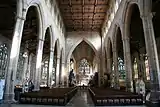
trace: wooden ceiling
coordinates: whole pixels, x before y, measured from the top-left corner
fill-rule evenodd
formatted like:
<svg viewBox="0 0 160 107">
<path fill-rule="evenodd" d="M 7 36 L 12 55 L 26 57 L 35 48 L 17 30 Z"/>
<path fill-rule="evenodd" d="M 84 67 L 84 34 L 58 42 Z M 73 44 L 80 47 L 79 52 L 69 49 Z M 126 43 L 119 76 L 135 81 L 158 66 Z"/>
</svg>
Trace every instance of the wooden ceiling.
<svg viewBox="0 0 160 107">
<path fill-rule="evenodd" d="M 0 0 L 0 14 L 1 12 L 0 19 L 0 34 L 2 34 L 2 35 L 11 39 L 12 39 L 12 36 L 15 22 L 16 10 L 16 0 Z"/>
<path fill-rule="evenodd" d="M 67 32 L 68 31 L 100 31 L 101 28 L 104 21 L 105 17 L 107 13 L 108 5 L 108 1 L 110 0 L 57 0 L 61 13 L 62 16 L 66 27 Z"/>
</svg>

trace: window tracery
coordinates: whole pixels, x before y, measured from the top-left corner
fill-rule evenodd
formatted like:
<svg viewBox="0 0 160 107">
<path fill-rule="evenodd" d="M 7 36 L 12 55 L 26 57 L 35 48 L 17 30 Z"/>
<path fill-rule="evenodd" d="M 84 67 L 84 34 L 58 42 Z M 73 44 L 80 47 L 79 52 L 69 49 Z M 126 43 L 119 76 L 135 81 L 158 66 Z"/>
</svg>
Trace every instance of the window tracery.
<svg viewBox="0 0 160 107">
<path fill-rule="evenodd" d="M 1 45 L 0 46 L 0 79 L 4 79 L 5 77 L 5 73 L 7 68 L 8 60 L 8 48 L 5 43 Z"/>
<path fill-rule="evenodd" d="M 120 74 L 119 79 L 125 80 L 126 76 L 125 67 L 123 59 L 122 60 L 119 56 L 118 59 L 118 64 L 119 76 Z"/>
</svg>

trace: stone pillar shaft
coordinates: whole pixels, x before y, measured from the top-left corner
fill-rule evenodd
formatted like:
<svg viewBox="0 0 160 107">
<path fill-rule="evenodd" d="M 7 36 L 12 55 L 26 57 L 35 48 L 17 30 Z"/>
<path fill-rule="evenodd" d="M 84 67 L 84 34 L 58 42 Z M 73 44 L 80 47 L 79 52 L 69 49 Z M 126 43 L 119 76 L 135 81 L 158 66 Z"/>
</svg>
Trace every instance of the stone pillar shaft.
<svg viewBox="0 0 160 107">
<path fill-rule="evenodd" d="M 54 56 L 54 52 L 51 48 L 50 52 L 49 65 L 49 71 L 48 69 L 49 73 L 48 71 L 47 82 L 47 84 L 50 88 L 53 78 L 52 79 L 53 74 L 52 76 L 53 72 L 52 70 L 53 68 L 53 64 Z"/>
<path fill-rule="evenodd" d="M 30 79 L 34 84 L 36 80 L 35 76 L 36 72 L 36 57 L 37 56 L 33 55 L 31 57 L 31 64 L 30 62 L 31 65 L 30 72 L 31 70 L 30 75 Z"/>
<path fill-rule="evenodd" d="M 66 75 L 65 70 L 65 63 L 62 63 L 62 67 L 61 74 L 61 81 L 63 86 L 64 86 L 64 82 L 65 80 L 64 79 L 65 73 Z"/>
<path fill-rule="evenodd" d="M 36 66 L 35 79 L 35 85 L 34 83 L 35 87 L 35 90 L 39 90 L 41 77 L 41 64 L 42 60 L 43 48 L 44 40 L 39 39 L 39 41 L 37 51 L 36 62 Z"/>
<path fill-rule="evenodd" d="M 115 88 L 118 89 L 119 89 L 119 77 L 118 64 L 118 55 L 116 50 L 113 51 L 113 56 L 114 68 L 115 82 Z"/>
<path fill-rule="evenodd" d="M 133 91 L 133 87 L 132 76 L 132 67 L 131 60 L 130 45 L 129 40 L 130 39 L 127 38 L 123 39 L 123 42 L 124 56 L 125 67 L 126 73 L 126 85 L 127 91 Z"/>
<path fill-rule="evenodd" d="M 61 58 L 57 57 L 57 61 L 56 72 L 56 86 L 58 86 L 60 81 L 59 80 L 59 76 L 60 64 L 60 59 Z"/>
<path fill-rule="evenodd" d="M 146 47 L 149 64 L 150 72 L 150 77 L 151 81 L 150 79 L 151 87 L 151 95 L 150 100 L 154 102 L 158 102 L 159 96 L 160 94 L 156 93 L 159 91 L 160 91 L 160 74 L 159 67 L 158 56 L 156 44 L 154 33 L 153 27 L 152 16 L 150 15 L 146 15 L 148 16 L 141 16 L 143 24 L 144 32 Z"/>
<path fill-rule="evenodd" d="M 28 67 L 28 75 L 27 75 L 31 81 L 31 75 L 30 77 L 32 70 L 31 71 L 32 59 L 32 54 L 29 54 L 29 58 Z"/>
<path fill-rule="evenodd" d="M 112 69 L 111 58 L 107 58 L 107 72 L 110 73 L 112 72 Z"/>
<path fill-rule="evenodd" d="M 16 76 L 17 67 L 19 55 L 21 41 L 23 29 L 24 23 L 25 20 L 22 18 L 17 17 L 16 21 L 16 25 L 15 25 L 13 37 L 11 51 L 9 64 L 6 76 L 4 94 L 4 102 L 8 102 L 7 103 L 14 101 L 14 88 Z"/>
<path fill-rule="evenodd" d="M 24 64 L 22 76 L 22 84 L 24 80 L 25 82 L 26 78 L 27 74 L 26 76 L 27 73 L 28 61 L 29 56 L 28 58 L 28 56 L 24 58 Z"/>
</svg>

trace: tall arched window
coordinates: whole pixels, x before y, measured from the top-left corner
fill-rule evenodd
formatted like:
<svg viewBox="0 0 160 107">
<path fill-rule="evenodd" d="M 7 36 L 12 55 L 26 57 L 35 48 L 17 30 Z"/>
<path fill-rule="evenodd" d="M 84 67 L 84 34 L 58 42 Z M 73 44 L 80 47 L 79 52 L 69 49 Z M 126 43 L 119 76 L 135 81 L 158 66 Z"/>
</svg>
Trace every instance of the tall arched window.
<svg viewBox="0 0 160 107">
<path fill-rule="evenodd" d="M 0 79 L 4 79 L 5 77 L 5 73 L 7 68 L 8 60 L 8 49 L 5 43 L 1 45 L 0 46 Z"/>
<path fill-rule="evenodd" d="M 80 81 L 80 85 L 84 85 L 82 84 L 87 85 L 88 85 L 90 79 L 92 75 L 92 72 L 90 70 L 90 66 L 89 62 L 85 59 L 82 59 L 79 64 L 79 69 Z"/>
<path fill-rule="evenodd" d="M 84 73 L 82 74 L 90 73 L 89 64 L 87 60 L 86 59 L 82 59 L 79 66 L 80 68 L 80 72 Z"/>
<path fill-rule="evenodd" d="M 119 76 L 120 74 L 119 79 L 125 80 L 126 76 L 125 69 L 124 62 L 119 56 L 118 59 L 118 64 Z"/>
</svg>

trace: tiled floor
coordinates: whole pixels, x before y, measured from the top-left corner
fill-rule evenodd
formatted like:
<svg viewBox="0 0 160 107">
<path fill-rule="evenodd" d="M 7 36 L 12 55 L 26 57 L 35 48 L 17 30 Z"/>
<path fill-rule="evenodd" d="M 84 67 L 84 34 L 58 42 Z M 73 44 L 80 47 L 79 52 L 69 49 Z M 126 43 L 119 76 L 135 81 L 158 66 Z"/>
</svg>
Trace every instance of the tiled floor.
<svg viewBox="0 0 160 107">
<path fill-rule="evenodd" d="M 82 91 L 78 91 L 78 92 L 71 100 L 66 106 L 67 107 L 95 107 L 90 96 L 88 92 L 84 90 L 80 90 Z M 14 104 L 12 105 L 6 106 L 8 105 L 0 106 L 1 107 L 63 107 L 61 106 L 52 106 L 38 105 L 24 105 L 18 104 Z M 124 106 L 127 107 L 147 107 L 145 106 Z M 122 107 L 120 106 L 113 106 L 116 107 Z M 100 107 L 99 105 L 98 107 Z M 109 107 L 111 107 L 110 105 Z"/>
</svg>

